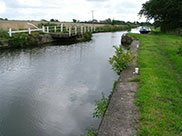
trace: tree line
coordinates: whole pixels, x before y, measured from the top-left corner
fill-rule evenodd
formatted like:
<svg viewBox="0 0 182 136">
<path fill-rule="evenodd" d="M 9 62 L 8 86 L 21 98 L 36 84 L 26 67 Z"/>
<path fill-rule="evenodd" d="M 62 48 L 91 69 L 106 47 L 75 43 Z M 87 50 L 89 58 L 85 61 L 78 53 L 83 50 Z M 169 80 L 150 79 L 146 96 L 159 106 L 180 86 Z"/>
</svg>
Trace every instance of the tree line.
<svg viewBox="0 0 182 136">
<path fill-rule="evenodd" d="M 146 20 L 154 20 L 154 25 L 161 28 L 161 31 L 169 31 L 174 30 L 180 28 L 182 28 L 182 0 L 150 0 L 148 1 L 142 5 L 142 8 L 139 13 L 140 16 L 144 16 L 148 19 Z"/>
</svg>

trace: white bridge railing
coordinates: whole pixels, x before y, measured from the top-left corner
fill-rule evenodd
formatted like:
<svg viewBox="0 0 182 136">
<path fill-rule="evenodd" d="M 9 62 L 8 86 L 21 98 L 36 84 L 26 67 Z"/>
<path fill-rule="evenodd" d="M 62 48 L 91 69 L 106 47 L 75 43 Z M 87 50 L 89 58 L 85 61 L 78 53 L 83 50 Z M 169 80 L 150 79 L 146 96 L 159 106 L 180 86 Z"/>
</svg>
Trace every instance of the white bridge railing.
<svg viewBox="0 0 182 136">
<path fill-rule="evenodd" d="M 9 33 L 9 37 L 12 37 L 12 34 L 17 33 L 25 33 L 27 32 L 30 36 L 31 32 L 40 31 L 42 31 L 44 33 L 48 33 L 52 31 L 56 33 L 59 30 L 60 33 L 63 33 L 64 31 L 64 30 L 68 32 L 70 37 L 73 34 L 77 35 L 80 30 L 81 35 L 82 34 L 87 32 L 91 32 L 91 33 L 96 31 L 96 27 L 94 26 L 69 26 L 65 25 L 64 27 L 64 24 L 61 24 L 60 27 L 56 26 L 42 26 L 42 28 L 35 27 L 37 28 L 35 29 L 31 29 L 30 27 L 26 30 L 22 30 L 12 31 L 12 28 L 9 28 L 8 35 Z M 30 22 L 29 24 L 31 25 Z"/>
</svg>

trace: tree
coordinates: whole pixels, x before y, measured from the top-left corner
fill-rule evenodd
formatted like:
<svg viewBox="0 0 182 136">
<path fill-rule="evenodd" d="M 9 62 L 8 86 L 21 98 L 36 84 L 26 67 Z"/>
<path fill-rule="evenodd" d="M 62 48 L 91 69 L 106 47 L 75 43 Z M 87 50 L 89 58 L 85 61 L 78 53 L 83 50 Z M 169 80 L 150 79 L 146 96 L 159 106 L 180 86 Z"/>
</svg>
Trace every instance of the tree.
<svg viewBox="0 0 182 136">
<path fill-rule="evenodd" d="M 182 1 L 180 0 L 150 0 L 148 1 L 142 5 L 142 8 L 139 13 L 140 16 L 145 16 L 147 19 L 148 20 L 154 19 L 154 25 L 156 26 L 160 26 L 162 31 L 168 31 L 176 29 L 182 27 L 182 8 Z"/>
<path fill-rule="evenodd" d="M 73 19 L 73 23 L 76 23 L 78 21 L 75 19 Z"/>
</svg>

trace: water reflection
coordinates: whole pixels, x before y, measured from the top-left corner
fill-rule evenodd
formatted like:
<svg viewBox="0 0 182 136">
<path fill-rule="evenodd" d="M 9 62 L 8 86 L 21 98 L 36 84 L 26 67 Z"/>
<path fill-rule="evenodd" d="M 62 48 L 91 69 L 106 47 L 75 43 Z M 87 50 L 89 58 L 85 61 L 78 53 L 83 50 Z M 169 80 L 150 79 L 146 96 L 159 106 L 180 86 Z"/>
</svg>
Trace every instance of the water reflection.
<svg viewBox="0 0 182 136">
<path fill-rule="evenodd" d="M 112 46 L 121 44 L 120 43 L 122 32 L 118 32 L 116 33 L 105 33 L 95 34 L 91 42 L 75 44 L 70 46 L 50 46 L 39 48 L 0 52 L 0 129 L 0 135 L 5 136 L 53 136 L 74 136 L 84 132 L 84 129 L 90 125 L 98 126 L 99 120 L 91 118 L 95 104 L 94 100 L 101 97 L 101 92 L 104 91 L 108 96 L 112 88 L 113 81 L 118 77 L 113 71 L 107 59 L 114 53 Z"/>
</svg>

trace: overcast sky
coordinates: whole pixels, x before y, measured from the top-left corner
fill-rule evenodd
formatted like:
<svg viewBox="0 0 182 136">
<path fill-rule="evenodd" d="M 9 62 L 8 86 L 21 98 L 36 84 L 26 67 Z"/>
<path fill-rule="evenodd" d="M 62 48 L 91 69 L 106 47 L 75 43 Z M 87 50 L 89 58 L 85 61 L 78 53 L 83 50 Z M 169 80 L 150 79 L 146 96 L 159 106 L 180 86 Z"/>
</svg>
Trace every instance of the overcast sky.
<svg viewBox="0 0 182 136">
<path fill-rule="evenodd" d="M 36 20 L 45 19 L 49 20 L 52 18 L 57 19 L 61 21 L 72 21 L 72 19 L 75 19 L 83 21 L 86 20 L 91 20 L 92 16 L 91 11 L 94 10 L 94 18 L 98 20 L 101 20 L 109 18 L 114 19 L 122 20 L 126 21 L 145 21 L 145 19 L 144 18 L 140 20 L 137 14 L 141 8 L 142 4 L 146 2 L 148 0 L 0 0 L 0 18 L 4 18 L 20 20 Z"/>
</svg>

